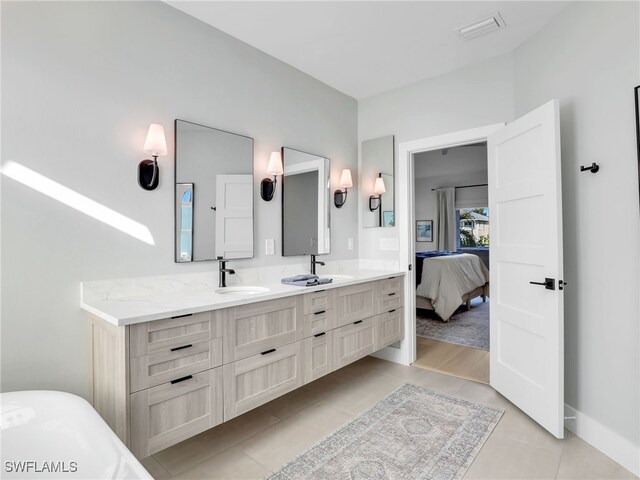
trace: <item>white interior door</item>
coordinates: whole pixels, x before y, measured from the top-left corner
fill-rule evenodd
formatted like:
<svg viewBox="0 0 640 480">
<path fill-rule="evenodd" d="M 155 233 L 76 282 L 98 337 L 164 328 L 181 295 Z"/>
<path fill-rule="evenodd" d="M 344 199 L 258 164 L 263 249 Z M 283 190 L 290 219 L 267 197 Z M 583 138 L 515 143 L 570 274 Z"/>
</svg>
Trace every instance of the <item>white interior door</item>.
<svg viewBox="0 0 640 480">
<path fill-rule="evenodd" d="M 553 100 L 488 136 L 489 203 L 491 219 L 491 253 L 490 264 L 491 300 L 490 382 L 493 387 L 559 439 L 563 438 L 564 368 L 563 333 L 563 270 L 559 109 L 558 100 Z M 530 283 L 545 283 L 546 278 L 548 286 Z"/>
<path fill-rule="evenodd" d="M 215 255 L 227 259 L 253 257 L 253 175 L 216 175 L 216 209 L 215 232 Z"/>
</svg>

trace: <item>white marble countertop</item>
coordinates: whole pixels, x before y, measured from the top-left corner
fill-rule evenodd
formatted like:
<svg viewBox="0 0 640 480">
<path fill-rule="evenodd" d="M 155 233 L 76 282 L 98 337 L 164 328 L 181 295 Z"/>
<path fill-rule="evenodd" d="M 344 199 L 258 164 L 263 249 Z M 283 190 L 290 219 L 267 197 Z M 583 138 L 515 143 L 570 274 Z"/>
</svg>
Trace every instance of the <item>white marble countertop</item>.
<svg viewBox="0 0 640 480">
<path fill-rule="evenodd" d="M 248 285 L 269 288 L 267 292 L 248 295 L 224 294 L 215 293 L 218 288 L 218 271 L 202 273 L 145 277 L 87 282 L 81 283 L 81 308 L 116 326 L 123 326 L 181 315 L 218 309 L 307 293 L 319 290 L 335 288 L 402 275 L 404 272 L 389 270 L 368 270 L 357 268 L 342 268 L 338 271 L 317 272 L 321 275 L 347 275 L 353 278 L 335 280 L 331 283 L 313 287 L 299 287 L 281 284 L 279 279 L 272 278 L 260 280 L 261 274 L 255 269 L 249 269 L 236 276 L 228 276 L 227 283 L 229 287 Z"/>
</svg>

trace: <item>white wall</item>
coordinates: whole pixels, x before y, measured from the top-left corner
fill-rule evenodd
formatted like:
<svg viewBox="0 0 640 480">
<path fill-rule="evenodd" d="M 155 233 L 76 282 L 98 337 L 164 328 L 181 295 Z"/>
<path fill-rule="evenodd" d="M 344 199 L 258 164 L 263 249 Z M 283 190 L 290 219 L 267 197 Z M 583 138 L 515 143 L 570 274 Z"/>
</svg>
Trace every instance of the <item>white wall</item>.
<svg viewBox="0 0 640 480">
<path fill-rule="evenodd" d="M 633 88 L 640 83 L 640 11 L 638 2 L 577 2 L 564 10 L 544 28 L 515 51 L 515 110 L 517 117 L 552 98 L 560 99 L 562 150 L 564 242 L 564 269 L 569 285 L 565 291 L 565 402 L 638 445 L 640 441 L 639 270 L 640 223 L 638 209 L 638 181 Z M 579 165 L 589 165 L 595 161 L 602 167 L 597 174 L 579 172 Z"/>
<path fill-rule="evenodd" d="M 150 246 L 6 177 L 2 178 L 2 390 L 27 389 L 60 389 L 86 396 L 88 382 L 86 322 L 79 305 L 79 283 L 84 280 L 214 270 L 217 264 L 173 264 L 173 154 L 160 158 L 160 188 L 150 193 L 136 185 L 136 164 L 147 156 L 141 151 L 149 123 L 163 123 L 167 132 L 170 153 L 173 149 L 173 119 L 180 118 L 250 136 L 255 139 L 255 259 L 233 261 L 231 267 L 307 262 L 301 257 L 264 256 L 265 238 L 276 238 L 276 252 L 280 252 L 280 189 L 270 204 L 259 199 L 259 183 L 265 172 L 270 152 L 284 145 L 330 157 L 334 189 L 343 167 L 351 168 L 357 185 L 357 103 L 352 99 L 289 66 L 161 2 L 2 2 L 2 158 L 25 166 L 148 227 L 155 244 Z M 357 258 L 357 250 L 347 251 L 347 238 L 357 239 L 357 202 L 349 202 L 340 211 L 332 207 L 332 259 Z"/>
<path fill-rule="evenodd" d="M 637 454 L 640 433 L 639 284 L 639 251 L 638 179 L 633 96 L 633 87 L 640 84 L 639 7 L 637 2 L 574 2 L 535 35 L 520 46 L 514 53 L 462 70 L 364 100 L 359 103 L 359 140 L 394 133 L 400 142 L 513 119 L 554 98 L 561 99 L 561 115 L 565 273 L 569 285 L 565 291 L 565 392 L 567 404 L 597 422 L 591 431 L 606 431 L 627 440 Z M 390 229 L 360 229 L 361 258 L 397 258 L 397 252 L 379 252 L 378 239 L 398 234 Z M 595 161 L 602 165 L 599 174 L 579 173 L 579 165 L 589 165 Z M 616 443 L 606 453 L 615 455 Z"/>
<path fill-rule="evenodd" d="M 358 106 L 358 135 L 359 141 L 386 135 L 396 135 L 396 146 L 402 142 L 511 120 L 513 116 L 513 57 L 508 54 L 444 75 L 359 101 Z M 380 250 L 380 241 L 384 239 L 398 239 L 398 227 L 388 228 L 359 228 L 360 258 L 392 261 L 398 259 L 398 251 Z M 368 201 L 364 196 L 359 201 Z M 397 211 L 396 216 L 404 214 Z"/>
</svg>

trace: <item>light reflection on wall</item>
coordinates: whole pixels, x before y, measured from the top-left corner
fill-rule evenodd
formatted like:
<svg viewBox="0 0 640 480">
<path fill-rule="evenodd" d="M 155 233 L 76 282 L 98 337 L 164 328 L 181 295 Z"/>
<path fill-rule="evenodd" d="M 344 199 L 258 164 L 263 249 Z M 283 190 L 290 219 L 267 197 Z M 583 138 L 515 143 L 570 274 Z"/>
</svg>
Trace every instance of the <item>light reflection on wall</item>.
<svg viewBox="0 0 640 480">
<path fill-rule="evenodd" d="M 3 175 L 16 181 L 93 218 L 120 231 L 149 245 L 156 245 L 152 235 L 146 226 L 127 217 L 36 172 L 24 166 L 12 161 L 7 161 L 1 171 Z"/>
</svg>

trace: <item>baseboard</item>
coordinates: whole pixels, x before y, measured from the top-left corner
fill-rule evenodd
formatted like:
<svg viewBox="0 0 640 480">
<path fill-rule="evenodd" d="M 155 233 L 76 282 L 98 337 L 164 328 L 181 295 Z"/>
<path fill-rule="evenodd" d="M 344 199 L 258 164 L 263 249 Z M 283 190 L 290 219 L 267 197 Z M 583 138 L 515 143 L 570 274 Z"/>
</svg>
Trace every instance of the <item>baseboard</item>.
<svg viewBox="0 0 640 480">
<path fill-rule="evenodd" d="M 637 476 L 640 476 L 640 446 L 622 437 L 589 416 L 565 404 L 565 417 L 576 417 L 574 418 L 565 418 L 565 427 L 579 437 L 612 459 Z"/>
</svg>

